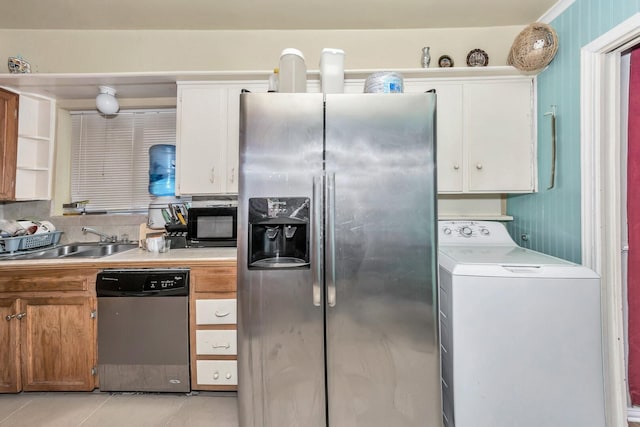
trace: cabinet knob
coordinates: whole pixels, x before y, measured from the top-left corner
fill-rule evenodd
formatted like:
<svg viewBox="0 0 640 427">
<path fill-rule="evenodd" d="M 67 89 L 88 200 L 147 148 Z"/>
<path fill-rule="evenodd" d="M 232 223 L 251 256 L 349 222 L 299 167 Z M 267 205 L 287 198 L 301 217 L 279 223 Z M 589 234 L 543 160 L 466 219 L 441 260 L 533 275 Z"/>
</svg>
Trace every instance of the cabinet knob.
<svg viewBox="0 0 640 427">
<path fill-rule="evenodd" d="M 476 165 L 476 169 L 479 170 L 480 170 L 484 167 L 483 166 L 481 163 L 477 163 Z"/>
<path fill-rule="evenodd" d="M 459 164 L 454 164 L 453 169 L 455 170 L 459 170 L 460 167 Z"/>
<path fill-rule="evenodd" d="M 220 379 L 219 378 L 219 372 L 216 371 L 213 375 L 213 379 L 216 380 Z"/>
<path fill-rule="evenodd" d="M 225 377 L 227 378 L 225 379 L 231 379 L 232 377 L 233 376 L 229 373 L 227 373 Z"/>
</svg>

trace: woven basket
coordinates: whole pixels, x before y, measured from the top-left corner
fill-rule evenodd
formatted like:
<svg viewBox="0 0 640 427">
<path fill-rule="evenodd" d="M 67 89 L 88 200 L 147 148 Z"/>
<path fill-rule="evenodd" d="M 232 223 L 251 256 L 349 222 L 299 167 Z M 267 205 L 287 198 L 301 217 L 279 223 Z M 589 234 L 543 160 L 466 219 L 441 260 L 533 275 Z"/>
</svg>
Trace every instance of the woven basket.
<svg viewBox="0 0 640 427">
<path fill-rule="evenodd" d="M 536 71 L 545 67 L 553 60 L 558 48 L 558 38 L 554 29 L 550 26 L 544 23 L 537 22 L 531 24 L 521 31 L 514 41 L 507 59 L 508 64 L 513 66 L 523 71 Z"/>
</svg>

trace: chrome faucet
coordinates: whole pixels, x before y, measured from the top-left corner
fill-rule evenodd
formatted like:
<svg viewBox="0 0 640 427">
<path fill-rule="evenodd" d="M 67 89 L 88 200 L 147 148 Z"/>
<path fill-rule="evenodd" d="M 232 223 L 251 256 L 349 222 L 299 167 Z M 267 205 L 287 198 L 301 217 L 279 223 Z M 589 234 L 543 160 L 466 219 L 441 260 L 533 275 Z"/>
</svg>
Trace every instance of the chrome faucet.
<svg viewBox="0 0 640 427">
<path fill-rule="evenodd" d="M 100 237 L 100 242 L 113 242 L 113 243 L 117 242 L 117 237 L 116 235 L 110 236 L 106 234 L 89 227 L 83 226 L 81 230 L 85 233 L 89 233 L 94 234 Z"/>
</svg>

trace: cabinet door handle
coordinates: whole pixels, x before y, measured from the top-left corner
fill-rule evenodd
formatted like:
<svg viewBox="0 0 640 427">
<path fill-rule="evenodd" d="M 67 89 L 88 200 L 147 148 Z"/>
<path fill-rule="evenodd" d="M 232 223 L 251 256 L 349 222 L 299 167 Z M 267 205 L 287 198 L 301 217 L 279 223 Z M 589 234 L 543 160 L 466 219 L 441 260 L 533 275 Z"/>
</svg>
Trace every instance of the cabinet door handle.
<svg viewBox="0 0 640 427">
<path fill-rule="evenodd" d="M 214 183 L 215 181 L 215 167 L 212 167 L 210 173 L 210 183 Z"/>
<path fill-rule="evenodd" d="M 226 312 L 222 313 L 216 310 L 215 312 L 215 316 L 218 317 L 225 317 L 229 315 L 230 313 L 231 312 Z"/>
<path fill-rule="evenodd" d="M 477 163 L 476 165 L 476 169 L 479 170 L 480 170 L 484 167 L 483 166 L 481 163 Z"/>
<path fill-rule="evenodd" d="M 220 348 L 229 349 L 230 347 L 230 343 L 225 343 L 227 344 L 212 344 L 212 348 L 216 349 Z"/>
<path fill-rule="evenodd" d="M 16 317 L 16 315 L 14 314 L 10 315 L 8 315 L 4 318 L 8 321 L 9 321 Z"/>
<path fill-rule="evenodd" d="M 25 312 L 21 313 L 20 313 L 15 316 L 16 318 L 16 319 L 20 320 L 25 317 L 26 317 L 27 313 Z"/>
<path fill-rule="evenodd" d="M 235 180 L 235 168 L 232 168 L 231 173 L 231 183 L 233 184 Z"/>
</svg>

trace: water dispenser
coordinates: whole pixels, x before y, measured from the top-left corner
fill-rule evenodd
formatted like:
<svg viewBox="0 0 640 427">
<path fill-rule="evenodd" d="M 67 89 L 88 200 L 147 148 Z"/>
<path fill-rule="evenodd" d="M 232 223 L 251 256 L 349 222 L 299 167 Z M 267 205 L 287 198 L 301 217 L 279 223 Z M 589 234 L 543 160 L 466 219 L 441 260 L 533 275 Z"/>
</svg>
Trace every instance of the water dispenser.
<svg viewBox="0 0 640 427">
<path fill-rule="evenodd" d="M 310 254 L 309 250 L 310 221 L 309 217 L 310 199 L 301 197 L 277 197 L 273 198 L 249 198 L 249 234 L 248 269 L 289 268 L 309 268 Z"/>
<path fill-rule="evenodd" d="M 179 203 L 179 199 L 175 198 L 175 169 L 176 149 L 175 145 L 165 144 L 157 144 L 150 147 L 149 152 L 149 183 L 148 188 L 149 192 L 153 197 L 149 206 L 148 217 L 148 226 L 153 229 L 164 229 L 166 224 L 169 220 L 167 217 L 170 211 L 169 205 L 173 203 Z"/>
<path fill-rule="evenodd" d="M 155 196 L 175 196 L 175 169 L 176 149 L 175 145 L 165 144 L 158 144 L 150 147 L 149 152 L 149 185 L 148 187 L 149 193 Z"/>
</svg>

